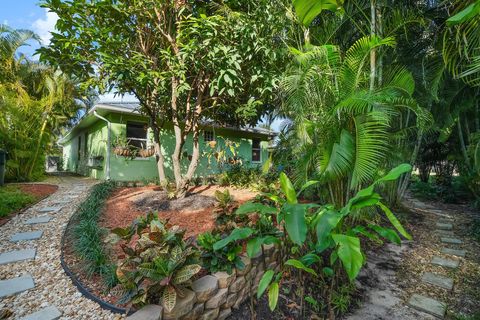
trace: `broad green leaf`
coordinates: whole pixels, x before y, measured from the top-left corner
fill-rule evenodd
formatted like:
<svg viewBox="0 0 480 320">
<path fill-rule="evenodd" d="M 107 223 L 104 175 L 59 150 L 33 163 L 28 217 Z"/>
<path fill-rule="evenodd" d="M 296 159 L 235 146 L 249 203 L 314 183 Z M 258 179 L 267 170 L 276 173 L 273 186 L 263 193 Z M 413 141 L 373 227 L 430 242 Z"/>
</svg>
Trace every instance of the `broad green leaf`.
<svg viewBox="0 0 480 320">
<path fill-rule="evenodd" d="M 177 272 L 175 274 L 173 281 L 174 284 L 181 284 L 187 281 L 201 270 L 201 266 L 197 264 L 191 264 L 193 265 L 188 265 L 184 266 Z"/>
<path fill-rule="evenodd" d="M 330 246 L 329 236 L 332 230 L 336 227 L 340 220 L 341 220 L 342 216 L 335 211 L 331 210 L 323 212 L 318 220 L 316 227 L 317 243 L 316 247 L 319 253 L 323 252 L 327 248 Z"/>
<path fill-rule="evenodd" d="M 333 234 L 332 237 L 338 247 L 337 250 L 338 256 L 342 262 L 344 268 L 350 280 L 354 280 L 357 276 L 363 264 L 364 259 L 361 251 L 360 244 L 360 240 L 358 237 L 354 237 L 338 234 Z"/>
<path fill-rule="evenodd" d="M 388 174 L 381 178 L 377 180 L 376 180 L 375 184 L 377 184 L 380 182 L 388 181 L 392 181 L 397 179 L 403 174 L 411 171 L 412 170 L 412 166 L 410 164 L 404 163 L 392 169 Z"/>
<path fill-rule="evenodd" d="M 307 226 L 305 216 L 306 210 L 304 205 L 298 204 L 292 204 L 286 203 L 282 208 L 284 215 L 285 226 L 288 235 L 291 240 L 295 243 L 299 245 L 303 244 L 306 238 L 307 232 Z"/>
<path fill-rule="evenodd" d="M 409 235 L 395 216 L 388 207 L 383 204 L 384 203 L 379 202 L 378 204 L 380 207 L 384 212 L 391 223 L 398 231 L 401 235 L 403 235 L 406 239 L 411 240 L 412 238 L 410 234 Z"/>
<path fill-rule="evenodd" d="M 174 287 L 169 285 L 164 288 L 162 296 L 162 304 L 166 311 L 171 312 L 175 306 L 176 304 L 176 300 L 177 296 L 176 291 Z"/>
<path fill-rule="evenodd" d="M 230 235 L 225 238 L 221 240 L 220 240 L 213 245 L 213 250 L 217 250 L 221 249 L 230 243 L 239 240 L 245 239 L 249 237 L 253 232 L 253 230 L 249 228 L 239 228 L 233 230 Z"/>
<path fill-rule="evenodd" d="M 309 266 L 315 263 L 320 261 L 321 259 L 318 255 L 311 253 L 309 253 L 300 258 L 300 260 L 304 265 Z"/>
<path fill-rule="evenodd" d="M 465 22 L 475 17 L 475 16 L 480 14 L 480 2 L 476 0 L 476 3 L 473 3 L 458 13 L 451 17 L 447 20 L 447 24 L 448 26 L 452 26 L 460 24 Z"/>
<path fill-rule="evenodd" d="M 262 174 L 264 174 L 264 175 L 268 173 L 272 164 L 272 155 L 269 156 L 269 157 L 262 166 Z"/>
<path fill-rule="evenodd" d="M 259 203 L 249 202 L 247 202 L 243 204 L 234 212 L 238 215 L 241 215 L 250 213 L 254 213 L 259 212 L 263 214 L 275 214 L 278 210 L 274 207 L 269 206 Z"/>
<path fill-rule="evenodd" d="M 259 282 L 258 288 L 257 291 L 257 298 L 260 298 L 264 292 L 267 288 L 271 281 L 274 275 L 274 271 L 272 270 L 267 270 L 264 274 Z"/>
<path fill-rule="evenodd" d="M 349 231 L 353 232 L 355 234 L 361 234 L 373 241 L 382 243 L 382 242 L 377 235 L 368 231 L 367 230 L 364 226 L 357 226 Z"/>
<path fill-rule="evenodd" d="M 328 267 L 324 267 L 322 270 L 323 273 L 328 276 L 333 276 L 334 272 L 334 270 L 333 269 Z"/>
<path fill-rule="evenodd" d="M 288 265 L 304 271 L 311 274 L 315 276 L 317 276 L 317 274 L 314 270 L 310 268 L 305 266 L 301 261 L 294 259 L 290 259 L 285 262 L 285 265 Z"/>
<path fill-rule="evenodd" d="M 269 307 L 272 312 L 276 307 L 278 302 L 279 290 L 279 284 L 278 282 L 274 282 L 270 285 L 268 293 Z"/>
<path fill-rule="evenodd" d="M 255 237 L 257 238 L 250 239 L 247 243 L 246 251 L 248 256 L 250 257 L 254 257 L 261 249 L 261 245 L 263 244 L 264 239 L 259 237 Z"/>
<path fill-rule="evenodd" d="M 369 225 L 369 227 L 379 234 L 379 235 L 388 240 L 391 242 L 395 243 L 398 245 L 402 244 L 401 243 L 401 240 L 397 233 L 393 230 L 388 228 L 384 228 L 380 226 L 376 225 Z"/>
<path fill-rule="evenodd" d="M 290 180 L 284 172 L 280 172 L 280 182 L 281 188 L 286 197 L 288 203 L 292 204 L 296 204 L 297 203 L 297 199 L 295 190 Z"/>
<path fill-rule="evenodd" d="M 320 14 L 324 10 L 329 10 L 334 12 L 338 9 L 338 5 L 336 0 L 294 0 L 293 3 L 295 10 L 300 21 L 304 26 L 309 26 L 316 16 Z"/>
<path fill-rule="evenodd" d="M 309 187 L 318 183 L 320 182 L 315 180 L 309 180 L 311 181 L 307 181 L 301 188 L 297 194 L 297 199 L 303 191 Z"/>
</svg>

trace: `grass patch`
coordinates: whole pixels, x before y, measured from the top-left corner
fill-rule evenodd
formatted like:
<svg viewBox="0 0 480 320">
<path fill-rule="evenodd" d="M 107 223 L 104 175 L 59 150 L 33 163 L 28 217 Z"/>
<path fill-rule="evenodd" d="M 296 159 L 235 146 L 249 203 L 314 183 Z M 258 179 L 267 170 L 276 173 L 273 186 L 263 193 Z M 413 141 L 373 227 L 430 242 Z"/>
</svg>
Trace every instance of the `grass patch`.
<svg viewBox="0 0 480 320">
<path fill-rule="evenodd" d="M 11 213 L 23 208 L 36 201 L 36 197 L 30 194 L 24 192 L 17 186 L 5 186 L 0 188 L 0 218 L 8 215 Z"/>
<path fill-rule="evenodd" d="M 92 191 L 85 201 L 81 203 L 75 217 L 76 226 L 73 229 L 73 244 L 75 253 L 83 260 L 85 270 L 89 276 L 96 274 L 100 275 L 110 289 L 118 282 L 115 274 L 116 266 L 110 262 L 107 254 L 104 250 L 103 243 L 103 237 L 107 234 L 107 230 L 98 226 L 98 220 L 104 205 L 105 201 L 109 196 L 116 186 L 111 182 L 104 182 L 93 187 Z"/>
</svg>

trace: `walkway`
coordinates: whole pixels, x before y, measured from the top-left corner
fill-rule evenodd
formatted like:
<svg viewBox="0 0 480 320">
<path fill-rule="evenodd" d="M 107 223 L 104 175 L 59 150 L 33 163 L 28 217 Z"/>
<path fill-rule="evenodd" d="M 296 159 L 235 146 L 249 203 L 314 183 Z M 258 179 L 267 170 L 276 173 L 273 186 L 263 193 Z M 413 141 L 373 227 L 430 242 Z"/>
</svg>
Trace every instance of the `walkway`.
<svg viewBox="0 0 480 320">
<path fill-rule="evenodd" d="M 121 317 L 101 309 L 97 303 L 83 297 L 65 274 L 60 264 L 60 244 L 63 231 L 79 203 L 86 197 L 87 191 L 96 181 L 75 177 L 55 177 L 47 182 L 59 185 L 58 191 L 21 214 L 14 217 L 0 228 L 0 316 L 10 314 L 9 319 L 49 320 L 58 319 L 118 319 Z"/>
<path fill-rule="evenodd" d="M 401 247 L 390 244 L 368 253 L 367 264 L 360 274 L 356 285 L 364 290 L 364 301 L 361 307 L 345 318 L 349 320 L 374 319 L 409 320 L 424 319 L 453 319 L 455 315 L 472 313 L 480 311 L 480 245 L 469 234 L 473 217 L 468 211 L 468 207 L 460 205 L 446 205 L 439 203 L 426 204 L 415 199 L 408 199 L 405 205 L 413 211 L 406 214 L 407 223 L 413 235 L 414 241 L 404 241 Z"/>
</svg>

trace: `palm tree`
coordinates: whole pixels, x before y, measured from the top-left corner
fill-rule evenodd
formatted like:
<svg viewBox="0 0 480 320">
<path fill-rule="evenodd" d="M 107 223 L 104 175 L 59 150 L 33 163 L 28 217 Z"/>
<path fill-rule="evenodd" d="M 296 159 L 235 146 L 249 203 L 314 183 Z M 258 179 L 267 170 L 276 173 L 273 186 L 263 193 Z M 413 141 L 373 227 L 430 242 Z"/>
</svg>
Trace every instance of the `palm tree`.
<svg viewBox="0 0 480 320">
<path fill-rule="evenodd" d="M 295 59 L 282 83 L 286 98 L 283 108 L 284 116 L 293 120 L 295 133 L 294 137 L 297 146 L 294 151 L 298 160 L 295 166 L 295 180 L 299 183 L 313 176 L 322 181 L 327 188 L 329 200 L 337 206 L 343 206 L 348 200 L 349 196 L 373 179 L 391 151 L 391 146 L 396 133 L 403 129 L 396 121 L 403 110 L 410 110 L 422 122 L 427 122 L 429 117 L 428 112 L 421 108 L 412 97 L 414 89 L 414 81 L 411 73 L 401 66 L 393 66 L 384 71 L 382 83 L 371 89 L 369 62 L 371 51 L 396 45 L 394 39 L 389 37 L 382 39 L 376 36 L 368 36 L 360 39 L 347 50 L 343 59 L 338 47 L 333 45 L 313 46 L 307 44 L 304 51 L 292 49 Z"/>
</svg>

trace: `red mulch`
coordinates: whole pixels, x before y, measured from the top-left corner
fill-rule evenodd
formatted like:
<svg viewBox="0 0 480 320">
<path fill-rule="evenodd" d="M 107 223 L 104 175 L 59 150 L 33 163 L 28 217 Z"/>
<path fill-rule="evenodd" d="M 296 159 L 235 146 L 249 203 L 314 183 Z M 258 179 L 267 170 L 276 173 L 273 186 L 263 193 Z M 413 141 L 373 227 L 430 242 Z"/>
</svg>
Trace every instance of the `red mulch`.
<svg viewBox="0 0 480 320">
<path fill-rule="evenodd" d="M 35 197 L 35 201 L 27 206 L 17 211 L 11 213 L 7 216 L 0 219 L 0 227 L 6 223 L 14 216 L 18 214 L 54 193 L 58 190 L 58 186 L 49 184 L 17 184 L 14 186 L 18 186 L 22 192 L 27 193 Z"/>
<path fill-rule="evenodd" d="M 163 206 L 167 203 L 176 201 L 175 210 L 152 209 L 151 204 L 145 204 L 142 195 L 148 195 L 146 200 L 150 200 L 151 193 L 155 198 L 155 191 L 159 189 L 154 186 L 130 188 L 121 188 L 116 190 L 106 202 L 106 207 L 100 220 L 100 225 L 110 229 L 117 227 L 127 227 L 136 217 L 144 215 L 149 212 L 158 210 L 159 217 L 169 220 L 169 224 L 173 225 L 177 225 L 186 230 L 186 237 L 196 236 L 201 233 L 212 230 L 215 226 L 215 217 L 213 213 L 214 194 L 216 190 L 224 191 L 226 188 L 213 185 L 190 188 L 186 201 L 190 196 L 194 200 L 182 207 L 182 201 L 179 205 L 180 200 L 165 200 L 163 191 L 158 191 L 158 198 L 164 202 Z M 248 190 L 228 188 L 231 193 L 236 201 L 242 203 L 255 197 L 256 194 Z"/>
</svg>

